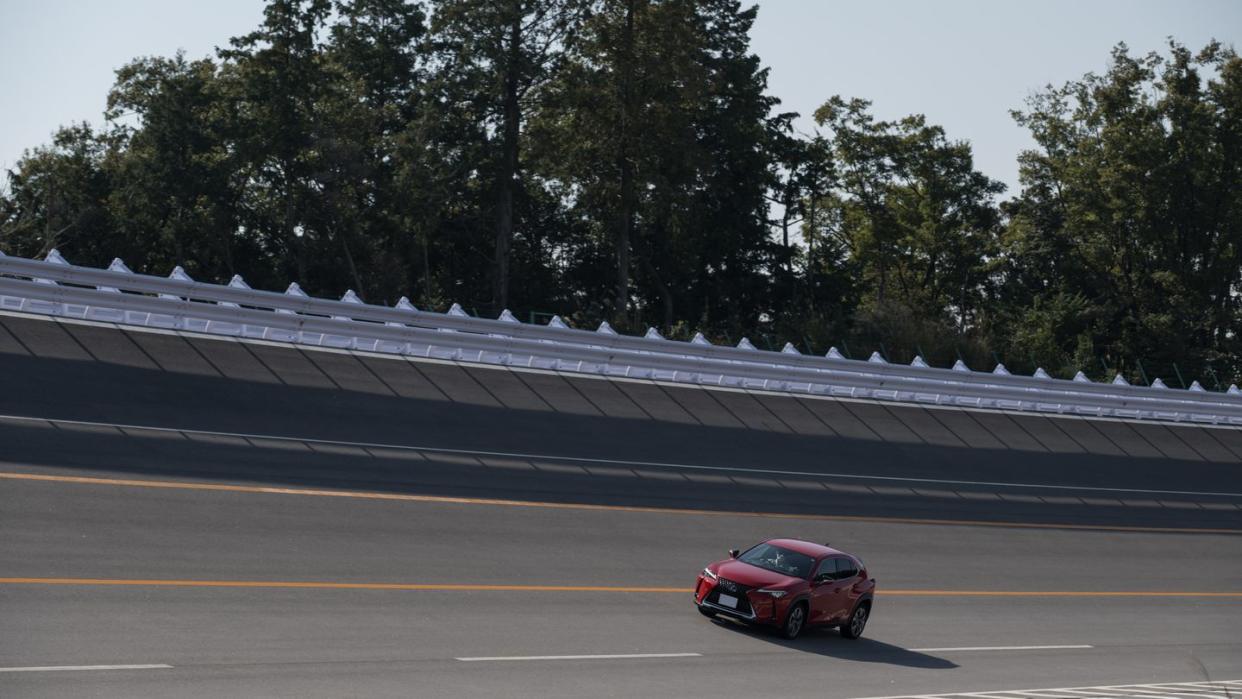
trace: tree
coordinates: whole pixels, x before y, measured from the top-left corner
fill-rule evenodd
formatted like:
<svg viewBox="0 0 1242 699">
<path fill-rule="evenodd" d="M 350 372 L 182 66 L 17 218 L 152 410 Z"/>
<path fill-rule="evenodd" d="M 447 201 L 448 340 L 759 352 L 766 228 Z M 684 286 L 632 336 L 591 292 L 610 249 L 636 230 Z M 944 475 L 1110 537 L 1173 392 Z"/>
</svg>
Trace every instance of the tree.
<svg viewBox="0 0 1242 699">
<path fill-rule="evenodd" d="M 431 22 L 444 87 L 472 104 L 472 111 L 488 136 L 488 169 L 492 171 L 494 194 L 494 237 L 493 306 L 498 310 L 509 307 L 511 257 L 515 225 L 515 201 L 523 186 L 521 144 L 525 116 L 538 98 L 539 89 L 554 73 L 566 44 L 570 42 L 587 7 L 586 0 L 446 0 L 440 3 Z"/>
<path fill-rule="evenodd" d="M 631 290 L 631 248 L 639 215 L 639 178 L 655 168 L 657 142 L 670 162 L 680 154 L 670 135 L 669 123 L 678 116 L 674 97 L 680 85 L 699 85 L 702 81 L 682 81 L 660 71 L 673 71 L 686 63 L 678 53 L 688 46 L 686 9 L 673 3 L 663 5 L 645 0 L 604 1 L 584 25 L 580 39 L 569 53 L 568 62 L 549 89 L 548 108 L 534 128 L 534 143 L 543 167 L 569 193 L 576 215 L 589 222 L 597 250 L 612 247 L 612 286 L 603 283 L 603 274 L 592 274 L 591 296 L 608 300 L 612 322 L 627 327 Z M 680 17 L 671 16 L 673 11 L 683 11 Z"/>
<path fill-rule="evenodd" d="M 1022 194 L 1008 206 L 1011 220 L 1005 241 L 1005 251 L 1002 334 L 1014 335 L 1026 308 L 1050 303 L 1066 294 L 1087 300 L 1080 316 L 1093 322 L 1069 324 L 1053 341 L 1065 354 L 1081 343 L 1081 333 L 1117 367 L 1140 379 L 1138 359 L 1169 370 L 1173 361 L 1191 366 L 1220 359 L 1237 371 L 1242 246 L 1242 68 L 1242 58 L 1213 42 L 1196 55 L 1172 41 L 1169 56 L 1132 57 L 1123 43 L 1114 50 L 1109 71 L 1046 90 L 1030 99 L 1027 110 L 1013 114 L 1019 123 L 1029 129 L 1038 147 L 1020 155 Z"/>
<path fill-rule="evenodd" d="M 694 113 L 698 150 L 695 199 L 685 219 L 690 248 L 697 260 L 698 278 L 679 282 L 675 268 L 661 274 L 677 283 L 691 283 L 698 297 L 689 299 L 690 311 L 710 324 L 723 324 L 738 333 L 757 329 L 759 313 L 776 314 L 771 302 L 771 277 L 780 264 L 781 252 L 769 237 L 767 192 L 773 183 L 772 166 L 777 139 L 789 130 L 793 114 L 772 113 L 781 101 L 767 93 L 767 70 L 749 47 L 749 34 L 759 7 L 744 8 L 738 0 L 714 0 L 696 3 L 695 32 L 700 44 L 695 58 L 703 65 L 707 78 L 706 93 Z M 652 260 L 671 261 L 666 255 L 652 255 Z M 666 312 L 665 325 L 672 323 L 672 314 Z"/>
<path fill-rule="evenodd" d="M 389 303 L 408 293 L 419 306 L 557 313 L 582 326 L 607 318 L 630 332 L 652 324 L 681 339 L 697 328 L 717 340 L 747 335 L 763 346 L 772 333 L 813 346 L 845 342 L 904 361 L 917 351 L 938 362 L 999 358 L 1021 370 L 1123 372 L 1133 380 L 1200 378 L 1213 388 L 1242 377 L 1242 61 L 1215 42 L 1196 54 L 1173 42 L 1166 53 L 1135 57 L 1119 45 L 1106 72 L 1039 92 L 1016 117 L 1037 145 L 1020 156 L 1022 191 L 998 206 L 1002 186 L 975 169 L 970 146 L 918 114 L 891 121 L 875 118 L 866 100 L 832 97 L 817 110 L 815 135 L 797 135 L 767 88 L 767 73 L 748 43 L 757 8 L 722 0 L 268 0 L 261 25 L 209 59 L 139 58 L 117 71 L 102 131 L 81 123 L 57 131 L 50 144 L 25 152 L 0 195 L 0 246 L 6 253 L 37 256 L 59 246 L 74 261 L 103 266 L 117 255 L 141 271 L 162 273 L 179 264 L 197 278 L 221 281 L 238 272 L 256 286 L 278 288 L 294 279 L 319 296 L 353 290 L 370 302 Z"/>
<path fill-rule="evenodd" d="M 737 328 L 752 324 L 768 294 L 767 266 L 779 257 L 767 236 L 767 189 L 771 182 L 772 98 L 765 94 L 766 73 L 748 50 L 747 33 L 756 13 L 733 1 L 694 3 L 681 0 L 615 0 L 603 3 L 586 24 L 550 94 L 548 110 L 534 132 L 549 173 L 566 189 L 576 216 L 590 228 L 595 262 L 610 248 L 612 284 L 604 284 L 599 269 L 590 281 L 593 295 L 607 300 L 613 322 L 628 327 L 652 307 L 666 330 L 679 318 Z"/>
<path fill-rule="evenodd" d="M 322 246 L 323 224 L 305 215 L 319 192 L 314 180 L 317 140 L 322 134 L 316 108 L 327 82 L 317 40 L 331 9 L 330 0 L 269 0 L 261 27 L 254 32 L 230 41 L 232 48 L 220 52 L 229 86 L 235 126 L 231 138 L 244 165 L 246 178 L 242 225 L 257 238 L 263 252 L 281 265 L 284 277 L 307 281 L 314 256 L 312 248 Z"/>
<path fill-rule="evenodd" d="M 119 125 L 117 131 L 125 136 L 125 149 L 115 158 L 116 175 L 108 203 L 124 245 L 113 252 L 142 269 L 165 269 L 178 264 L 194 275 L 227 276 L 239 271 L 259 272 L 252 268 L 238 270 L 238 259 L 251 259 L 251 255 L 237 255 L 237 248 L 246 244 L 235 237 L 237 226 L 235 164 L 226 147 L 227 125 L 219 108 L 221 86 L 213 60 L 188 62 L 181 53 L 172 58 L 145 58 L 131 62 L 117 71 L 116 83 L 109 94 L 106 117 Z"/>
<path fill-rule="evenodd" d="M 426 53 L 426 17 L 421 5 L 403 0 L 338 0 L 335 5 L 336 19 L 323 52 L 330 89 L 326 90 L 319 109 L 322 121 L 322 159 L 318 173 L 326 196 L 318 200 L 337 237 L 342 240 L 341 250 L 354 279 L 354 289 L 365 297 L 394 301 L 414 285 L 416 248 L 408 221 L 421 213 L 414 196 L 401 181 L 400 143 L 409 124 L 426 108 L 424 61 Z M 358 269 L 366 269 L 366 279 L 359 279 Z"/>
<path fill-rule="evenodd" d="M 813 227 L 810 240 L 830 244 L 853 261 L 862 290 L 863 306 L 859 320 L 879 334 L 915 345 L 931 342 L 938 338 L 917 336 L 930 324 L 933 334 L 961 334 L 973 329 L 987 298 L 991 275 L 988 260 L 996 255 L 1001 220 L 993 198 L 1005 187 L 974 169 L 969 143 L 950 141 L 941 127 L 928 124 L 922 115 L 913 115 L 894 122 L 876 121 L 869 113 L 869 102 L 833 97 L 815 112 L 817 123 L 828 131 L 836 173 L 831 190 L 823 199 L 823 230 Z"/>
<path fill-rule="evenodd" d="M 39 258 L 56 247 L 84 264 L 107 265 L 120 246 L 107 204 L 113 185 L 112 161 L 120 146 L 105 134 L 96 133 L 87 123 L 60 128 L 55 134 L 51 145 L 27 151 L 9 174 L 9 194 L 0 203 L 0 232 L 4 253 Z"/>
</svg>

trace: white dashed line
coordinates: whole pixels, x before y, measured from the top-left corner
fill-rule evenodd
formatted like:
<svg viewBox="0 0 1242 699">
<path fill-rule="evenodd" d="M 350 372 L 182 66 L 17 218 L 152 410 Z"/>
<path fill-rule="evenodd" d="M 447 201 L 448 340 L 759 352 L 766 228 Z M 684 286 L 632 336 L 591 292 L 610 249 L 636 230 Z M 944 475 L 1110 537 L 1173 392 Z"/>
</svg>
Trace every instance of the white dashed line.
<svg viewBox="0 0 1242 699">
<path fill-rule="evenodd" d="M 1042 645 L 1018 646 L 961 647 L 927 648 L 915 648 L 910 650 L 918 652 L 952 652 L 983 651 L 1014 651 L 1037 650 L 1082 649 L 1089 649 L 1094 647 L 1090 645 L 1080 645 Z"/>
<path fill-rule="evenodd" d="M 136 665 L 92 665 L 70 666 L 41 666 L 0 668 L 0 672 L 49 672 L 72 671 L 92 671 L 170 669 L 174 666 L 163 664 L 138 664 Z"/>
<path fill-rule="evenodd" d="M 1242 688 L 1242 680 L 1217 680 L 1213 681 L 1157 684 L 1144 684 L 1005 690 L 994 690 L 982 692 L 964 692 L 940 694 L 911 694 L 870 697 L 864 699 L 1049 699 L 1055 697 L 1087 698 L 1114 697 L 1129 699 L 1136 697 L 1144 697 L 1168 699 L 1197 699 L 1235 696 Z"/>
<path fill-rule="evenodd" d="M 568 660 L 634 659 L 669 658 L 701 657 L 701 653 L 647 653 L 645 654 L 613 654 L 591 655 L 561 655 L 539 656 L 504 656 L 482 657 L 460 657 L 454 659 L 464 662 L 499 661 L 543 661 Z"/>
</svg>

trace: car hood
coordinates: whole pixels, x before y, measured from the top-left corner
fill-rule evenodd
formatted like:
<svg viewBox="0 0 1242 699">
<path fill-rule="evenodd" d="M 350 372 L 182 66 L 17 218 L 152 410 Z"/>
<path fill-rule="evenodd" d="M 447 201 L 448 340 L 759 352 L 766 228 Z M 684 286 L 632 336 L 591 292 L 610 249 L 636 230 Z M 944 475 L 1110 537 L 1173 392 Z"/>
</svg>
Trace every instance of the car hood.
<svg viewBox="0 0 1242 699">
<path fill-rule="evenodd" d="M 732 559 L 716 563 L 715 570 L 718 576 L 749 587 L 769 587 L 798 581 L 802 579 L 774 572 Z"/>
</svg>

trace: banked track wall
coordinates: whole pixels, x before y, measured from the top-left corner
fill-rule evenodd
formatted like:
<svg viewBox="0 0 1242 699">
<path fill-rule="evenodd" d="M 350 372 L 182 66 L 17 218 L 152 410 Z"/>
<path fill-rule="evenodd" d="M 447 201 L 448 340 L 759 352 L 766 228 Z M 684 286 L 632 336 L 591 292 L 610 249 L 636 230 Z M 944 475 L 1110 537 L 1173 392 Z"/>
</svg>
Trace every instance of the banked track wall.
<svg viewBox="0 0 1242 699">
<path fill-rule="evenodd" d="M 1242 511 L 1237 468 L 1242 461 L 1242 430 L 1226 427 L 899 404 L 744 389 L 709 388 L 641 379 L 610 378 L 259 341 L 28 315 L 0 314 L 0 417 L 0 441 L 8 468 L 45 465 L 59 472 L 239 482 L 628 505 L 1063 523 L 1236 528 Z"/>
<path fill-rule="evenodd" d="M 1171 390 L 1158 380 L 1153 387 L 1129 386 L 1119 376 L 1110 384 L 1094 384 L 1081 375 L 1070 381 L 1053 379 L 1041 370 L 1032 377 L 1013 376 L 1001 364 L 992 373 L 972 372 L 959 362 L 953 369 L 931 368 L 918 358 L 911 367 L 888 364 L 877 354 L 867 361 L 847 360 L 834 350 L 825 357 L 803 356 L 788 343 L 782 353 L 757 350 L 745 339 L 736 347 L 713 346 L 699 335 L 689 343 L 666 341 L 653 328 L 643 338 L 620 335 L 604 324 L 595 332 L 570 329 L 556 317 L 546 326 L 521 324 L 506 310 L 497 321 L 469 317 L 456 305 L 446 314 L 419 311 L 403 298 L 395 308 L 364 304 L 350 291 L 339 301 L 309 298 L 294 283 L 284 294 L 252 290 L 237 276 L 227 286 L 194 282 L 179 267 L 167 278 L 134 274 L 118 259 L 106 270 L 72 266 L 54 251 L 43 261 L 0 256 L 0 308 L 19 312 L 335 348 L 494 365 L 545 369 L 565 373 L 657 380 L 677 384 L 752 389 L 778 393 L 870 399 L 910 403 L 1186 423 L 1242 425 L 1242 392 L 1232 385 L 1227 393 L 1208 393 L 1195 383 L 1190 390 Z"/>
</svg>

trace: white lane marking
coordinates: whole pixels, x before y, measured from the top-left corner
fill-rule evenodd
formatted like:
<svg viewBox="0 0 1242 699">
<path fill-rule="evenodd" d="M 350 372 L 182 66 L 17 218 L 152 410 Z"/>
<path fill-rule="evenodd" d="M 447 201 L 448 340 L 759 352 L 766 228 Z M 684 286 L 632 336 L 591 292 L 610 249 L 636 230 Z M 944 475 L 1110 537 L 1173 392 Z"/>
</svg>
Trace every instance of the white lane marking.
<svg viewBox="0 0 1242 699">
<path fill-rule="evenodd" d="M 1074 645 L 1042 645 L 1020 646 L 988 646 L 966 647 L 920 648 L 909 649 L 912 651 L 919 652 L 994 651 L 1052 650 L 1067 649 L 1092 649 L 1093 645 L 1078 644 Z"/>
<path fill-rule="evenodd" d="M 1163 688 L 1159 685 L 1134 685 L 1124 689 L 1125 693 L 1136 695 L 1136 697 L 1143 697 L 1155 695 L 1160 696 L 1166 695 L 1170 690 Z M 1189 692 L 1189 689 L 1181 689 L 1176 693 L 1183 694 Z"/>
<path fill-rule="evenodd" d="M 138 670 L 161 669 L 170 669 L 174 667 L 166 664 L 140 664 L 136 665 L 93 665 L 71 666 L 42 666 L 20 667 L 0 667 L 0 672 L 46 672 L 69 671 L 93 671 L 116 670 Z"/>
<path fill-rule="evenodd" d="M 1090 690 L 1058 690 L 1058 693 L 1064 696 L 1069 696 L 1071 695 L 1077 699 L 1085 698 L 1090 699 L 1098 699 L 1102 696 L 1114 696 L 1107 691 L 1099 688 Z"/>
<path fill-rule="evenodd" d="M 1086 694 L 1077 694 L 1070 690 L 1063 690 L 1059 691 L 1024 692 L 1021 696 L 1033 699 L 1082 699 Z"/>
<path fill-rule="evenodd" d="M 1170 490 L 980 481 L 903 477 L 840 473 L 697 465 L 671 462 L 657 462 L 475 450 L 422 446 L 317 439 L 310 438 L 136 425 L 26 416 L 0 415 L 0 420 L 60 423 L 93 427 L 105 427 L 240 438 L 373 448 L 525 459 L 548 459 L 558 461 L 652 467 L 687 470 L 738 473 L 777 476 L 792 476 L 950 485 L 961 485 L 1094 492 L 1155 494 L 1242 498 L 1242 492 L 1219 492 Z"/>
<path fill-rule="evenodd" d="M 1185 699 L 1190 696 L 1201 697 L 1202 695 L 1197 692 L 1191 694 L 1190 690 L 1157 690 L 1151 689 L 1129 688 L 1121 696 L 1127 699 Z"/>
<path fill-rule="evenodd" d="M 623 659 L 666 658 L 701 657 L 701 653 L 646 653 L 642 654 L 611 654 L 589 655 L 560 655 L 538 656 L 503 656 L 481 657 L 459 657 L 454 659 L 464 662 L 497 661 L 533 661 Z"/>
<path fill-rule="evenodd" d="M 1123 689 L 1101 688 L 1097 688 L 1087 691 L 1080 690 L 1079 695 L 1091 699 L 1108 699 L 1112 697 L 1118 697 L 1122 699 L 1133 699 L 1137 690 L 1130 688 Z M 1026 693 L 1021 693 L 1024 697 Z"/>
<path fill-rule="evenodd" d="M 867 697 L 859 699 L 949 699 L 960 697 L 971 699 L 983 699 L 1007 695 L 1028 696 L 1037 696 L 1052 693 L 1073 693 L 1099 697 L 1126 696 L 1126 690 L 1151 688 L 1174 695 L 1179 693 L 1195 692 L 1195 696 L 1202 696 L 1201 690 L 1225 691 L 1226 696 L 1232 687 L 1242 686 L 1242 680 L 1211 680 L 1213 681 L 1155 684 L 1143 684 L 1121 685 L 1000 690 L 993 690 L 981 692 L 960 692 L 940 694 L 910 694 Z"/>
</svg>

